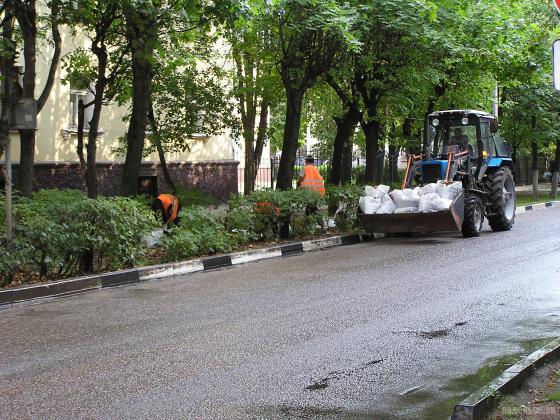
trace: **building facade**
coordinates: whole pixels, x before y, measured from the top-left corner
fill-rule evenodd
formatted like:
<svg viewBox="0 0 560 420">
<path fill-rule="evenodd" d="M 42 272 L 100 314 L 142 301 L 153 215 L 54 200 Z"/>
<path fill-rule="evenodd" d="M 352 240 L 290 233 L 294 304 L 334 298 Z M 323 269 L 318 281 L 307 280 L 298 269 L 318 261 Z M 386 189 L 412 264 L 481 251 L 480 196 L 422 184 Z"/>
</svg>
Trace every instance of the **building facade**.
<svg viewBox="0 0 560 420">
<path fill-rule="evenodd" d="M 63 66 L 59 66 L 51 93 L 37 120 L 35 159 L 34 189 L 49 188 L 76 188 L 85 190 L 85 178 L 79 163 L 77 151 L 77 130 L 78 100 L 83 99 L 85 104 L 92 98 L 93 94 L 75 89 L 64 82 L 66 74 Z M 188 187 L 194 187 L 221 200 L 227 199 L 230 194 L 238 192 L 237 169 L 238 163 L 234 158 L 234 144 L 228 132 L 217 135 L 207 135 L 201 134 L 189 140 L 190 151 L 182 153 L 167 153 L 166 158 L 172 178 L 178 184 Z M 118 195 L 120 188 L 120 181 L 125 157 L 116 152 L 120 139 L 125 135 L 129 124 L 122 119 L 128 112 L 128 108 L 112 104 L 103 108 L 100 124 L 97 152 L 99 193 L 105 195 Z M 139 183 L 142 191 L 156 193 L 167 192 L 168 188 L 164 182 L 157 154 L 153 153 L 143 161 Z M 38 47 L 37 64 L 37 84 L 36 97 L 40 94 L 47 77 L 52 49 L 48 46 Z M 88 48 L 89 39 L 80 33 L 74 34 L 62 28 L 62 58 L 78 48 Z M 19 172 L 20 142 L 18 132 L 13 132 L 11 138 L 11 146 L 14 176 L 16 180 Z M 91 107 L 85 111 L 84 142 L 87 142 L 87 122 L 91 117 Z M 18 70 L 23 73 L 23 58 L 19 58 Z"/>
</svg>

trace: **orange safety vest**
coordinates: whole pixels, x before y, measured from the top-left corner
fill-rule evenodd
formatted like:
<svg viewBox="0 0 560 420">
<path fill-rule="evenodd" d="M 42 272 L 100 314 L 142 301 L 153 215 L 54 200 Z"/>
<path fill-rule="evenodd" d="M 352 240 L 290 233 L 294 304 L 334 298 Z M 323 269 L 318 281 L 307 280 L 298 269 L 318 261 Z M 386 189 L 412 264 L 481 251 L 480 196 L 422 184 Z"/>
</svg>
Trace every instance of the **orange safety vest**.
<svg viewBox="0 0 560 420">
<path fill-rule="evenodd" d="M 169 226 L 177 218 L 179 207 L 179 202 L 177 198 L 173 195 L 169 194 L 161 194 L 157 197 L 162 203 L 163 209 L 166 217 L 168 214 L 169 218 L 165 224 Z M 171 214 L 169 216 L 169 208 L 171 210 Z"/>
<path fill-rule="evenodd" d="M 318 170 L 315 166 L 311 164 L 307 164 L 304 169 L 304 176 L 300 186 L 303 189 L 315 191 L 319 192 L 323 196 L 325 193 L 324 181 Z"/>
</svg>

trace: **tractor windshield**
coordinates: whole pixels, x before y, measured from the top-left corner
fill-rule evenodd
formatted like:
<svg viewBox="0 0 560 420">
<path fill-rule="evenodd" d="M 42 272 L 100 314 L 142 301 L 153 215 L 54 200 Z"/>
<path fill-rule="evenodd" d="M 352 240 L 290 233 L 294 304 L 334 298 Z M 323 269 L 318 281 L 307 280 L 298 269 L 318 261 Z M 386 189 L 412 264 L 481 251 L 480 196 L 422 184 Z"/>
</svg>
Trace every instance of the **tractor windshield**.
<svg viewBox="0 0 560 420">
<path fill-rule="evenodd" d="M 430 118 L 429 137 L 429 144 L 426 145 L 432 157 L 436 158 L 447 154 L 452 151 L 456 153 L 465 151 L 469 151 L 472 157 L 476 157 L 478 152 L 477 147 L 477 121 L 475 117 L 457 116 L 451 117 L 436 117 Z"/>
</svg>

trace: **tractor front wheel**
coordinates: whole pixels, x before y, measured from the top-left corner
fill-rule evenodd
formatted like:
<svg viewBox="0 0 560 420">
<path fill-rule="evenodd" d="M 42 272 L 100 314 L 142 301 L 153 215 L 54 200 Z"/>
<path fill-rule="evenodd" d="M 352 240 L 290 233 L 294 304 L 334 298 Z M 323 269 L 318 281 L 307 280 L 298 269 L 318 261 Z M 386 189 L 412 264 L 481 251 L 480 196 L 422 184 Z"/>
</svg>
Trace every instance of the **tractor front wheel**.
<svg viewBox="0 0 560 420">
<path fill-rule="evenodd" d="M 515 186 L 512 174 L 510 169 L 506 167 L 502 167 L 496 171 L 487 175 L 486 182 L 486 186 L 489 204 L 489 216 L 487 216 L 490 227 L 495 231 L 507 231 L 511 229 L 514 222 L 515 214 Z"/>
<path fill-rule="evenodd" d="M 482 200 L 478 195 L 466 193 L 465 197 L 464 212 L 464 218 L 462 226 L 462 233 L 464 237 L 479 237 L 482 227 L 484 216 L 484 209 Z"/>
</svg>

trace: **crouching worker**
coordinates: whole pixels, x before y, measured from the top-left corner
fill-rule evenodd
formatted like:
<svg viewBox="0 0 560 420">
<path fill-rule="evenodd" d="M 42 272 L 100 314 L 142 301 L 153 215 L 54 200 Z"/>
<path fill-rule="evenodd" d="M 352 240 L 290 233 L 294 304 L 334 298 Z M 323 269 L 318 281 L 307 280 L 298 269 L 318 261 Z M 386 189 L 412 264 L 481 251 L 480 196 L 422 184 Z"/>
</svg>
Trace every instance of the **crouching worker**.
<svg viewBox="0 0 560 420">
<path fill-rule="evenodd" d="M 180 210 L 180 204 L 178 200 L 174 195 L 168 194 L 160 194 L 152 203 L 152 210 L 158 213 L 161 209 L 162 220 L 163 224 L 166 229 L 170 228 L 172 224 L 179 226 L 179 219 L 178 214 Z"/>
</svg>

